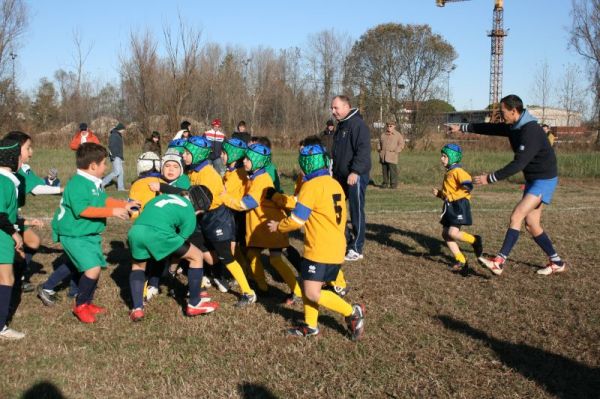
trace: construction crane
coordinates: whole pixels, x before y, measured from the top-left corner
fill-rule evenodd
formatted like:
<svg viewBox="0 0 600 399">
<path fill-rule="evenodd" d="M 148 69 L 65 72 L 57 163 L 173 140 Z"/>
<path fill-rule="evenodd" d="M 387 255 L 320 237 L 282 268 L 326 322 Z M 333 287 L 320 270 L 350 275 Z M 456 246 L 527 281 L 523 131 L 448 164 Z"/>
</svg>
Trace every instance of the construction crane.
<svg viewBox="0 0 600 399">
<path fill-rule="evenodd" d="M 499 104 L 502 94 L 503 68 L 504 38 L 508 35 L 503 26 L 503 0 L 494 0 L 493 21 L 492 30 L 487 34 L 491 39 L 490 79 L 489 91 L 490 117 L 490 122 L 498 122 L 502 119 L 499 110 Z M 436 0 L 437 7 L 444 7 L 446 3 L 467 1 L 469 0 Z"/>
</svg>

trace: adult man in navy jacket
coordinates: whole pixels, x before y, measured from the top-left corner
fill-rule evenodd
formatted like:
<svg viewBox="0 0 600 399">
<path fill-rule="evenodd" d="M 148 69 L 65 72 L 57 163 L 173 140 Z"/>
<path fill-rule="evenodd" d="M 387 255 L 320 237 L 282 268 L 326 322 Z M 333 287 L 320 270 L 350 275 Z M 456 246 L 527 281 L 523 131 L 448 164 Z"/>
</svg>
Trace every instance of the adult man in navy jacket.
<svg viewBox="0 0 600 399">
<path fill-rule="evenodd" d="M 458 125 L 450 125 L 450 131 L 507 137 L 515 156 L 510 163 L 495 172 L 474 177 L 474 183 L 484 185 L 498 182 L 522 171 L 526 182 L 523 196 L 512 212 L 503 244 L 496 256 L 492 258 L 479 257 L 479 261 L 497 276 L 503 272 L 506 260 L 519 237 L 523 220 L 527 230 L 549 259 L 548 264 L 536 272 L 541 275 L 548 275 L 565 271 L 567 266 L 557 253 L 550 239 L 541 226 L 541 217 L 544 206 L 550 204 L 558 182 L 556 157 L 551 145 L 537 120 L 524 109 L 522 100 L 517 95 L 508 95 L 501 100 L 501 107 L 504 123 L 493 124 L 485 123 L 466 123 Z"/>
<path fill-rule="evenodd" d="M 369 181 L 369 174 L 371 167 L 371 158 L 370 131 L 356 108 L 352 108 L 348 96 L 340 95 L 333 99 L 331 107 L 333 115 L 338 122 L 334 135 L 331 153 L 333 161 L 332 175 L 340 183 L 344 190 L 348 199 L 350 208 L 351 229 L 346 229 L 347 246 L 345 259 L 349 261 L 355 261 L 363 258 L 363 248 L 365 237 L 366 222 L 364 209 L 365 195 L 366 188 Z"/>
</svg>

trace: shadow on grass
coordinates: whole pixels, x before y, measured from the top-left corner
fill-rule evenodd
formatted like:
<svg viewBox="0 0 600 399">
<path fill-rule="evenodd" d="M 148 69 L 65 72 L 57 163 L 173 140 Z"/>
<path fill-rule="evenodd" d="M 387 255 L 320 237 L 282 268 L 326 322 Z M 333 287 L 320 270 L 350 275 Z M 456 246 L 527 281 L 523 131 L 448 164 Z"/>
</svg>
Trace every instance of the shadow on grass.
<svg viewBox="0 0 600 399">
<path fill-rule="evenodd" d="M 241 398 L 246 399 L 279 399 L 271 391 L 262 385 L 255 384 L 247 382 L 238 385 L 238 390 Z"/>
<path fill-rule="evenodd" d="M 536 381 L 549 393 L 563 399 L 597 397 L 600 390 L 600 368 L 591 367 L 557 354 L 552 353 L 524 344 L 517 344 L 497 339 L 483 331 L 473 328 L 469 324 L 446 315 L 440 315 L 435 317 L 448 329 L 459 332 L 474 339 L 481 341 L 491 348 L 505 365 L 517 371 L 527 378 Z"/>
<path fill-rule="evenodd" d="M 451 258 L 444 254 L 443 249 L 445 246 L 445 242 L 437 238 L 432 237 L 413 231 L 409 231 L 386 225 L 373 223 L 367 223 L 367 227 L 366 238 L 386 246 L 390 246 L 407 255 L 422 257 L 426 254 L 430 256 L 443 256 L 451 260 Z M 393 234 L 398 234 L 404 236 L 413 240 L 423 247 L 425 251 L 417 251 L 412 247 L 390 237 Z"/>
<path fill-rule="evenodd" d="M 129 285 L 129 276 L 131 269 L 131 258 L 130 253 L 124 242 L 120 241 L 113 241 L 110 242 L 111 249 L 107 255 L 107 262 L 111 264 L 116 264 L 116 266 L 110 275 L 111 278 L 119 288 L 119 294 L 123 301 L 129 306 L 131 306 L 131 295 Z"/>
<path fill-rule="evenodd" d="M 57 386 L 47 381 L 38 382 L 29 388 L 23 394 L 20 398 L 23 399 L 64 399 L 65 397 Z"/>
</svg>

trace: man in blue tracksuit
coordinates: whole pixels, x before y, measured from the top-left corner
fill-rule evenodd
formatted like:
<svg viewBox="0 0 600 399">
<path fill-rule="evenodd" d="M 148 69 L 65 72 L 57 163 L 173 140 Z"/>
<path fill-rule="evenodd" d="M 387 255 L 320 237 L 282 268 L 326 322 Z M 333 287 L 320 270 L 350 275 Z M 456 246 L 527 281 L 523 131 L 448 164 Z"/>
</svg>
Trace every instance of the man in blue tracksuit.
<svg viewBox="0 0 600 399">
<path fill-rule="evenodd" d="M 332 102 L 332 114 L 338 122 L 334 135 L 331 153 L 333 161 L 332 175 L 342 186 L 349 201 L 351 225 L 351 229 L 346 229 L 347 246 L 345 259 L 349 261 L 356 261 L 363 258 L 363 249 L 365 238 L 366 221 L 364 207 L 366 187 L 369 181 L 369 174 L 371 167 L 371 156 L 370 131 L 356 108 L 352 108 L 348 96 L 341 95 L 335 97 Z"/>
</svg>

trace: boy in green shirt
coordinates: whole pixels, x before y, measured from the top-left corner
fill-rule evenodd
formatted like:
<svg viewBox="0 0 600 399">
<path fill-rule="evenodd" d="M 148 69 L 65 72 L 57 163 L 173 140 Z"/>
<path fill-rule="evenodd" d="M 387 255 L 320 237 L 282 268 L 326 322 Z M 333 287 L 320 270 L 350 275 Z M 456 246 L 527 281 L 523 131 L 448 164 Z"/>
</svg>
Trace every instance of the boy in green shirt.
<svg viewBox="0 0 600 399">
<path fill-rule="evenodd" d="M 107 197 L 102 185 L 102 177 L 106 169 L 106 159 L 109 153 L 103 146 L 93 143 L 83 143 L 76 151 L 77 172 L 66 186 L 59 206 L 52 221 L 53 237 L 54 241 L 61 243 L 66 253 L 78 271 L 82 273 L 79 283 L 79 294 L 76 299 L 73 313 L 82 323 L 92 323 L 96 321 L 95 315 L 106 312 L 105 308 L 93 304 L 93 297 L 100 275 L 101 269 L 106 267 L 106 260 L 102 251 L 101 233 L 105 230 L 107 217 L 116 217 L 128 221 L 131 208 L 140 206 L 139 202 L 135 201 L 127 202 Z"/>
<path fill-rule="evenodd" d="M 16 141 L 4 139 L 0 141 L 0 339 L 10 339 L 15 340 L 22 339 L 26 334 L 8 328 L 6 324 L 9 313 L 9 309 L 14 281 L 13 264 L 16 251 L 22 252 L 23 242 L 21 237 L 16 228 L 18 203 L 17 197 L 19 181 L 14 174 L 20 166 L 20 144 Z"/>
</svg>

